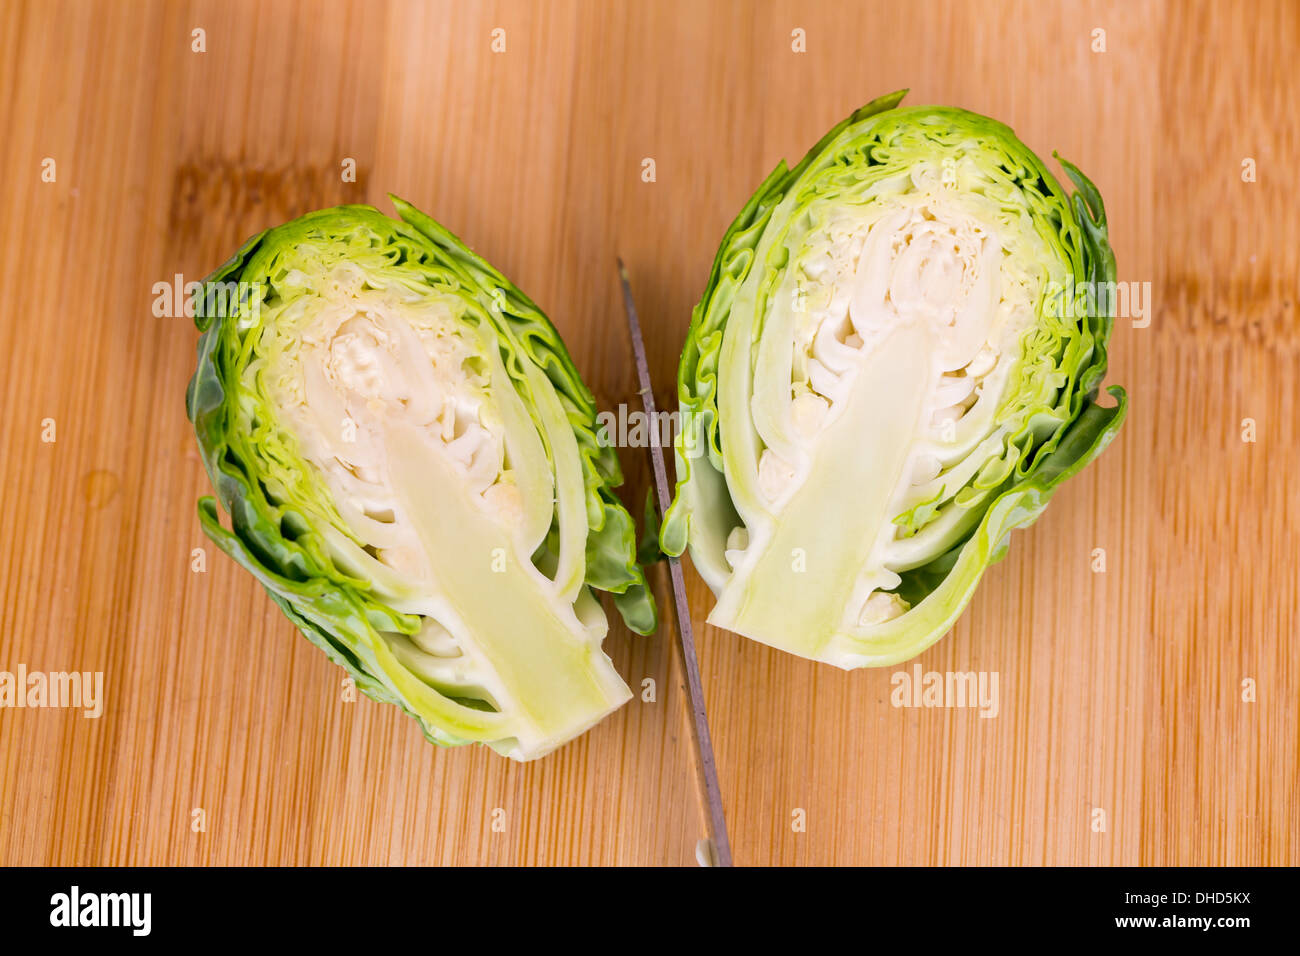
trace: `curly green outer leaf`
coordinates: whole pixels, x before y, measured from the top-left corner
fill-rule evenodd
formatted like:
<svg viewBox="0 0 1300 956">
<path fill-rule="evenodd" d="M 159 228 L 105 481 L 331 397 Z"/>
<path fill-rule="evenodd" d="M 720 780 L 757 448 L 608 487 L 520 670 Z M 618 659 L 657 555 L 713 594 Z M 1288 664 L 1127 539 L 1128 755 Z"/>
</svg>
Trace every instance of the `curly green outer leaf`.
<svg viewBox="0 0 1300 956">
<path fill-rule="evenodd" d="M 846 668 L 892 664 L 915 656 L 948 631 L 967 603 L 984 569 L 1004 556 L 1011 531 L 1034 522 L 1058 486 L 1099 454 L 1124 422 L 1127 396 L 1113 386 L 1114 407 L 1097 405 L 1115 299 L 1087 299 L 1080 290 L 1113 289 L 1116 273 L 1100 192 L 1073 164 L 1061 164 L 1079 191 L 1069 197 L 1041 161 L 1002 124 L 966 111 L 940 107 L 900 108 L 904 90 L 875 100 L 832 128 L 793 170 L 781 163 L 751 197 L 724 235 L 682 352 L 677 383 L 682 422 L 676 445 L 677 490 L 659 539 L 668 555 L 690 550 L 694 565 L 720 599 L 708 620 L 774 646 Z"/>
<path fill-rule="evenodd" d="M 255 236 L 204 282 L 196 303 L 199 364 L 187 392 L 187 407 L 216 496 L 199 502 L 201 526 L 217 545 L 255 576 L 300 630 L 376 700 L 396 704 L 417 719 L 429 740 L 445 746 L 479 741 L 520 760 L 539 756 L 580 732 L 631 696 L 599 647 L 608 625 L 592 591 L 609 591 L 628 626 L 643 634 L 656 629 L 655 607 L 636 557 L 635 525 L 612 491 L 623 480 L 615 451 L 596 440 L 596 406 L 552 324 L 522 292 L 432 219 L 394 196 L 401 222 L 363 205 L 321 210 Z M 435 397 L 442 403 L 437 421 L 408 417 Z M 347 416 L 337 423 L 323 407 L 336 400 L 355 402 Z M 230 516 L 229 530 L 220 523 L 217 500 Z"/>
</svg>

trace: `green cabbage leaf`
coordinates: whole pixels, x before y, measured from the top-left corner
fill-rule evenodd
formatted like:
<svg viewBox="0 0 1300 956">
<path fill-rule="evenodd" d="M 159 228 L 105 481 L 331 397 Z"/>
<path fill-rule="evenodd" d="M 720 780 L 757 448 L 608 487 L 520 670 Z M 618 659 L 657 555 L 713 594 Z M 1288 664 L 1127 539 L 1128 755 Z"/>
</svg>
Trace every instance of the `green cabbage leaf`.
<svg viewBox="0 0 1300 956">
<path fill-rule="evenodd" d="M 1036 521 L 1060 484 L 1097 456 L 1119 431 L 1127 408 L 1123 389 L 1110 387 L 1113 404 L 1098 403 L 1115 303 L 1115 266 L 1100 193 L 1076 167 L 1061 161 L 1077 191 L 1069 196 L 1041 161 L 1005 125 L 963 110 L 939 107 L 902 108 L 902 92 L 871 102 L 831 130 L 793 170 L 780 164 L 747 203 L 723 237 L 704 295 L 695 309 L 679 367 L 680 428 L 675 451 L 677 490 L 659 539 L 669 555 L 685 551 L 718 598 L 708 622 L 786 651 L 846 668 L 890 665 L 916 656 L 951 629 L 987 567 L 1005 555 L 1011 531 Z"/>
<path fill-rule="evenodd" d="M 418 721 L 428 739 L 443 746 L 479 742 L 520 761 L 541 756 L 595 724 L 632 696 L 601 647 L 609 625 L 595 592 L 607 592 L 631 629 L 648 634 L 656 627 L 654 604 L 637 561 L 634 523 L 612 491 L 622 480 L 616 452 L 598 440 L 595 404 L 552 324 L 522 292 L 427 215 L 394 197 L 400 221 L 363 205 L 317 211 L 253 237 L 204 283 L 194 305 L 202 337 L 186 404 L 216 496 L 199 501 L 201 526 L 214 542 L 256 577 L 292 622 L 371 697 L 398 705 Z"/>
</svg>

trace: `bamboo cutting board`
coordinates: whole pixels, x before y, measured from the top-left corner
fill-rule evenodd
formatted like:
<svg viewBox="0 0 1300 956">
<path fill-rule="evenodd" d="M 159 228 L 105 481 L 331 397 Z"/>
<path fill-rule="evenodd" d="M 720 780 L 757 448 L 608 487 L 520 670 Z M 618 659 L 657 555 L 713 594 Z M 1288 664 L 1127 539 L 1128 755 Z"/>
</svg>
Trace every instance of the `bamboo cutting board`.
<svg viewBox="0 0 1300 956">
<path fill-rule="evenodd" d="M 1299 494 L 1291 477 L 1300 460 L 1300 230 L 1293 176 L 1300 163 L 1300 10 L 1295 3 L 728 3 L 73 2 L 0 0 L 2 255 L 0 259 L 0 669 L 102 671 L 105 709 L 97 720 L 69 710 L 0 709 L 0 864 L 690 863 L 703 828 L 669 633 L 641 639 L 614 625 L 606 646 L 630 686 L 655 685 L 585 737 L 540 762 L 519 766 L 478 748 L 434 749 L 396 709 L 346 697 L 341 673 L 298 636 L 254 581 L 213 549 L 197 572 L 195 499 L 208 489 L 182 405 L 197 336 L 187 319 L 153 316 L 154 282 L 202 278 L 252 233 L 318 207 L 404 196 L 431 213 L 512 278 L 552 316 L 603 409 L 637 401 L 613 266 L 620 254 L 631 270 L 661 405 L 671 407 L 677 354 L 722 231 L 778 159 L 796 160 L 832 124 L 872 97 L 907 85 L 910 102 L 960 105 L 1007 121 L 1034 150 L 1075 160 L 1104 192 L 1122 279 L 1151 283 L 1149 325 L 1116 324 L 1110 380 L 1130 389 L 1131 417 L 1110 451 L 1066 487 L 986 579 L 956 631 L 917 660 L 921 670 L 997 673 L 999 713 L 891 706 L 894 668 L 843 674 L 706 627 L 708 588 L 688 574 L 733 849 L 738 863 L 1300 864 Z M 624 451 L 625 499 L 638 512 L 649 473 L 641 450 Z"/>
</svg>

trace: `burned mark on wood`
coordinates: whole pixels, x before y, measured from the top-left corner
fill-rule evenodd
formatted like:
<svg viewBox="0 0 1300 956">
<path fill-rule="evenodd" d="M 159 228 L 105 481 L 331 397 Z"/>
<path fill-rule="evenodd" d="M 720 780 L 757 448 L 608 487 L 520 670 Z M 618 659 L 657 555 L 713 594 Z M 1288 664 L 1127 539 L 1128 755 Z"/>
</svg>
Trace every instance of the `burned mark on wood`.
<svg viewBox="0 0 1300 956">
<path fill-rule="evenodd" d="M 316 209 L 366 201 L 365 184 L 368 180 L 368 168 L 358 164 L 355 182 L 343 182 L 340 164 L 271 166 L 216 158 L 186 162 L 175 169 L 171 188 L 167 228 L 168 242 L 179 260 L 204 263 L 214 268 L 251 236 L 267 228 L 279 225 Z"/>
</svg>

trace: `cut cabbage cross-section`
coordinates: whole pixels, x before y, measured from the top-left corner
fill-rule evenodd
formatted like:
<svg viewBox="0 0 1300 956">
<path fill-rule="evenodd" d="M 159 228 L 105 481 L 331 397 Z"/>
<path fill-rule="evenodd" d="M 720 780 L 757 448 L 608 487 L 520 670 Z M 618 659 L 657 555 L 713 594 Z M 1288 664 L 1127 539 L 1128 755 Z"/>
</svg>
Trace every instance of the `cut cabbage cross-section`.
<svg viewBox="0 0 1300 956">
<path fill-rule="evenodd" d="M 705 296 L 696 309 L 678 375 L 683 427 L 677 446 L 678 492 L 660 534 L 664 550 L 677 555 L 689 545 L 694 563 L 718 597 L 708 621 L 772 646 L 847 668 L 894 663 L 916 655 L 951 628 L 986 566 L 1003 556 L 1010 530 L 1033 522 L 1058 484 L 1098 454 L 1122 423 L 1126 398 L 1118 388 L 1111 408 L 1095 404 L 1112 315 L 1054 308 L 1062 290 L 1115 281 L 1100 195 L 1075 167 L 1063 164 L 1081 192 L 1069 198 L 1038 159 L 1003 125 L 959 109 L 898 107 L 900 93 L 864 107 L 829 133 L 794 170 L 777 167 L 724 237 Z"/>
<path fill-rule="evenodd" d="M 232 527 L 222 528 L 212 498 L 200 503 L 204 528 L 220 546 L 256 575 L 293 621 L 375 698 L 396 703 L 418 718 L 428 738 L 443 745 L 479 741 L 520 760 L 538 757 L 587 729 L 631 696 L 601 648 L 608 622 L 591 589 L 610 591 L 630 627 L 646 634 L 655 627 L 654 607 L 636 562 L 632 521 L 611 491 L 621 479 L 614 450 L 597 440 L 594 404 L 552 326 L 528 299 L 445 230 L 405 202 L 394 200 L 403 221 L 396 222 L 365 206 L 341 207 L 314 213 L 255 237 L 204 285 L 199 366 L 188 396 L 204 459 Z"/>
</svg>

